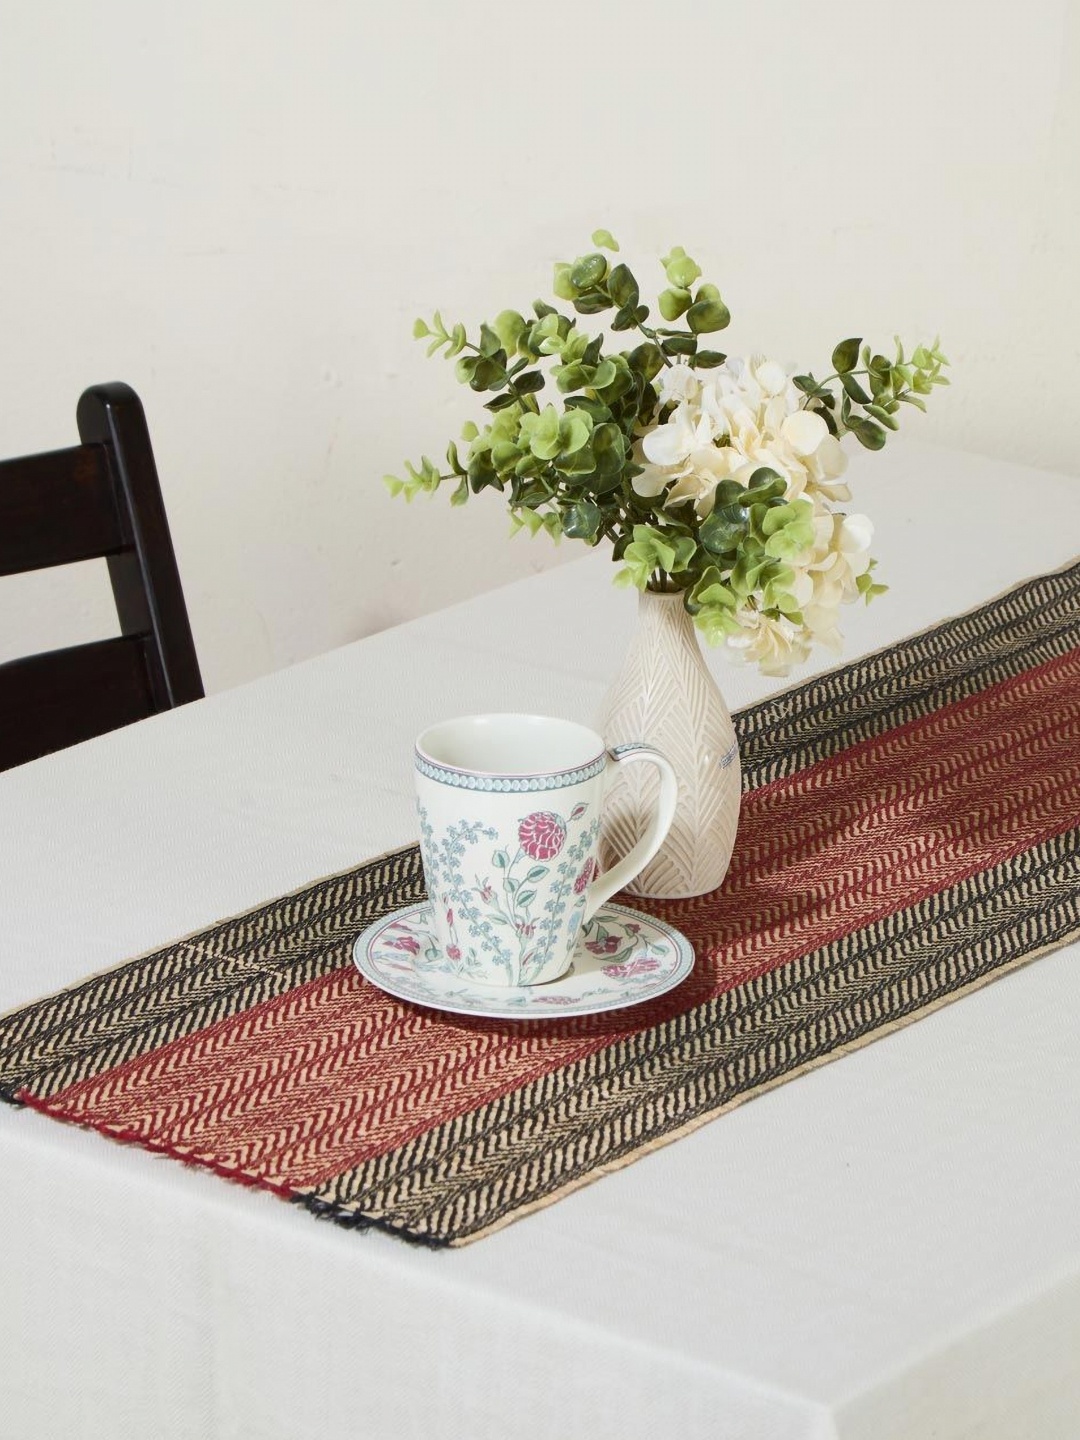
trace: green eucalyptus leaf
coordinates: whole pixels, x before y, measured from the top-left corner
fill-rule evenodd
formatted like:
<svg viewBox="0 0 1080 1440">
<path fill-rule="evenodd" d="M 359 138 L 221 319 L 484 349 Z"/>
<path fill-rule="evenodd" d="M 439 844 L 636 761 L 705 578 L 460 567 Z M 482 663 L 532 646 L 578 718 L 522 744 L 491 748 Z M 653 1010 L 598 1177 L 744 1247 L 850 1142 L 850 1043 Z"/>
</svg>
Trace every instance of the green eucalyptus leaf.
<svg viewBox="0 0 1080 1440">
<path fill-rule="evenodd" d="M 474 494 L 490 486 L 500 487 L 499 478 L 491 461 L 490 455 L 486 452 L 482 452 L 470 458 L 468 469 L 468 477 L 470 488 Z"/>
<path fill-rule="evenodd" d="M 684 314 L 691 305 L 692 299 L 689 289 L 680 287 L 674 287 L 662 291 L 658 301 L 660 312 L 664 319 L 670 322 L 675 320 Z"/>
<path fill-rule="evenodd" d="M 578 291 L 570 277 L 571 273 L 571 266 L 564 262 L 555 263 L 552 289 L 554 294 L 560 299 L 571 301 L 576 297 Z"/>
<path fill-rule="evenodd" d="M 894 431 L 899 430 L 899 423 L 892 414 L 879 404 L 869 404 L 865 407 L 868 414 L 876 419 L 887 428 Z"/>
<path fill-rule="evenodd" d="M 696 333 L 709 333 L 721 330 L 728 326 L 731 318 L 728 308 L 721 300 L 707 299 L 691 304 L 686 316 L 690 328 Z"/>
<path fill-rule="evenodd" d="M 658 346 L 651 342 L 647 342 L 633 349 L 627 357 L 628 365 L 647 380 L 651 380 L 663 367 L 664 363 L 663 355 Z"/>
<path fill-rule="evenodd" d="M 724 364 L 727 358 L 725 353 L 707 349 L 696 351 L 695 368 L 713 368 Z"/>
<path fill-rule="evenodd" d="M 619 264 L 611 272 L 608 278 L 608 290 L 613 301 L 619 307 L 636 307 L 639 300 L 639 286 L 633 274 L 625 264 Z"/>
<path fill-rule="evenodd" d="M 507 439 L 501 439 L 491 446 L 491 458 L 494 468 L 501 473 L 505 472 L 515 466 L 521 454 L 519 446 L 515 441 Z"/>
<path fill-rule="evenodd" d="M 695 625 L 702 633 L 707 643 L 711 645 L 721 644 L 729 635 L 738 633 L 740 626 L 731 611 L 721 605 L 710 605 L 701 609 L 695 618 Z"/>
<path fill-rule="evenodd" d="M 591 241 L 595 246 L 617 252 L 620 248 L 618 243 L 611 234 L 611 232 L 605 229 L 596 229 L 591 236 Z"/>
<path fill-rule="evenodd" d="M 598 392 L 602 392 L 602 397 L 605 403 L 613 404 L 632 389 L 634 384 L 633 374 L 621 356 L 612 361 L 614 372 L 609 382 L 601 386 L 594 378 L 593 386 Z"/>
<path fill-rule="evenodd" d="M 578 295 L 574 301 L 575 309 L 582 314 L 595 314 L 611 308 L 611 302 L 604 292 L 597 290 L 591 290 Z"/>
<path fill-rule="evenodd" d="M 747 493 L 739 481 L 729 478 L 725 478 L 718 483 L 713 496 L 713 509 L 720 508 L 734 504 L 745 504 Z"/>
<path fill-rule="evenodd" d="M 766 543 L 766 553 L 775 558 L 788 561 L 794 561 L 800 557 L 806 549 L 810 541 L 803 539 L 801 532 L 793 526 L 781 530 L 769 537 Z"/>
<path fill-rule="evenodd" d="M 572 455 L 588 443 L 593 427 L 591 417 L 584 411 L 574 409 L 565 412 L 559 419 L 558 430 L 561 455 Z"/>
<path fill-rule="evenodd" d="M 685 607 L 691 615 L 696 614 L 703 604 L 708 604 L 709 600 L 704 598 L 714 586 L 719 587 L 716 598 L 718 603 L 726 603 L 720 599 L 721 593 L 731 596 L 731 605 L 735 605 L 735 596 L 723 584 L 720 570 L 714 565 L 708 565 L 691 586 L 685 600 Z"/>
<path fill-rule="evenodd" d="M 833 350 L 831 360 L 834 369 L 840 376 L 852 370 L 858 365 L 861 336 L 842 341 Z"/>
<path fill-rule="evenodd" d="M 873 451 L 880 450 L 886 443 L 886 431 L 877 424 L 867 421 L 860 425 L 854 432 L 858 441 L 866 448 Z"/>
<path fill-rule="evenodd" d="M 844 389 L 851 399 L 862 405 L 866 405 L 872 398 L 851 373 L 844 372 L 839 376 Z"/>
<path fill-rule="evenodd" d="M 592 432 L 591 442 L 597 470 L 604 475 L 620 474 L 624 463 L 626 451 L 626 440 L 618 425 L 612 422 L 606 422 L 595 426 Z"/>
<path fill-rule="evenodd" d="M 608 406 L 601 401 L 584 394 L 568 395 L 564 403 L 566 409 L 581 409 L 588 413 L 596 425 L 611 419 L 611 411 Z"/>
<path fill-rule="evenodd" d="M 580 290 L 590 290 L 602 282 L 608 274 L 608 263 L 605 257 L 597 252 L 580 258 L 575 262 L 570 271 L 571 282 Z"/>
<path fill-rule="evenodd" d="M 726 610 L 732 611 L 737 608 L 738 601 L 735 593 L 718 579 L 707 584 L 696 586 L 692 594 L 695 598 L 693 603 L 702 607 L 709 606 L 719 606 Z M 719 575 L 713 567 L 707 574 Z"/>
<path fill-rule="evenodd" d="M 675 247 L 663 261 L 666 276 L 671 286 L 679 288 L 689 288 L 702 273 L 699 266 L 688 256 L 682 247 Z"/>
<path fill-rule="evenodd" d="M 810 543 L 813 537 L 813 526 L 812 522 L 813 508 L 808 501 L 800 499 L 771 509 L 766 514 L 762 528 L 765 536 L 770 537 L 785 529 L 798 527 L 799 533 L 806 536 L 804 543 Z"/>
<path fill-rule="evenodd" d="M 494 357 L 502 348 L 500 337 L 493 328 L 486 323 L 482 323 L 480 331 L 480 342 L 479 346 L 480 354 L 485 357 Z"/>
<path fill-rule="evenodd" d="M 748 516 L 744 506 L 737 504 L 729 504 L 713 510 L 699 528 L 699 539 L 704 548 L 711 553 L 721 555 L 736 548 L 748 532 Z"/>
<path fill-rule="evenodd" d="M 661 343 L 662 350 L 669 355 L 694 355 L 697 348 L 697 336 L 679 335 L 672 335 L 665 338 Z"/>
<path fill-rule="evenodd" d="M 571 506 L 562 516 L 562 531 L 567 537 L 592 541 L 597 537 L 601 522 L 601 513 L 599 507 L 590 500 L 582 500 Z"/>
<path fill-rule="evenodd" d="M 597 497 L 611 495 L 621 488 L 624 477 L 629 474 L 632 468 L 625 466 L 619 469 L 613 469 L 607 473 L 597 468 L 590 480 L 590 486 L 593 494 Z M 621 519 L 617 512 L 613 519 Z"/>
<path fill-rule="evenodd" d="M 743 501 L 747 505 L 773 502 L 783 497 L 786 491 L 786 481 L 774 470 L 764 465 L 752 473 Z"/>
<path fill-rule="evenodd" d="M 564 483 L 580 490 L 595 491 L 594 481 L 595 475 L 595 458 L 590 444 L 587 443 L 572 451 L 560 453 L 554 462 Z"/>
<path fill-rule="evenodd" d="M 678 535 L 674 540 L 674 557 L 672 563 L 664 565 L 665 570 L 670 574 L 676 575 L 687 568 L 697 549 L 697 543 L 692 535 Z"/>
<path fill-rule="evenodd" d="M 479 392 L 498 388 L 506 383 L 505 354 L 500 348 L 494 357 L 479 356 L 475 358 L 471 377 L 468 383 L 473 390 Z"/>
<path fill-rule="evenodd" d="M 557 387 L 561 393 L 566 393 L 583 388 L 588 382 L 588 368 L 581 363 L 574 363 L 558 367 L 553 371 Z"/>
<path fill-rule="evenodd" d="M 581 349 L 580 357 L 575 351 L 574 358 L 581 358 L 588 366 L 596 366 L 602 357 L 603 341 L 603 336 L 596 336 L 591 339 L 585 335 L 577 335 L 575 339 L 575 345 L 580 345 Z"/>
<path fill-rule="evenodd" d="M 520 425 L 522 439 L 536 458 L 542 460 L 553 460 L 561 448 L 559 432 L 560 416 L 554 406 L 548 405 L 538 414 L 527 413 L 522 416 Z"/>
<path fill-rule="evenodd" d="M 527 327 L 527 323 L 521 313 L 508 309 L 501 312 L 492 323 L 492 328 L 498 338 L 500 344 L 509 356 L 516 353 L 519 340 Z"/>
</svg>

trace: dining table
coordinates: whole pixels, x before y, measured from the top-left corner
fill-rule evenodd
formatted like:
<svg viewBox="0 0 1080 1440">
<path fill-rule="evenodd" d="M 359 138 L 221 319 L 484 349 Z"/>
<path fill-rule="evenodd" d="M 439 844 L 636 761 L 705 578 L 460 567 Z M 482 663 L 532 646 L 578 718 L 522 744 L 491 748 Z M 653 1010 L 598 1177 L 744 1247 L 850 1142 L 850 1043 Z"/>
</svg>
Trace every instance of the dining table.
<svg viewBox="0 0 1080 1440">
<path fill-rule="evenodd" d="M 0 1440 L 148 1437 L 377 1437 L 586 1437 L 603 1440 L 1079 1440 L 1080 1417 L 1080 944 L 1070 943 L 785 1083 L 464 1247 L 433 1249 L 320 1221 L 274 1196 L 21 1107 L 0 1106 Z M 593 722 L 635 629 L 634 595 L 611 585 L 611 557 L 597 550 L 274 673 L 0 775 L 0 1014 L 220 920 L 417 839 L 411 751 L 417 733 L 444 717 L 506 710 Z M 872 516 L 884 595 L 844 612 L 845 655 L 819 650 L 796 675 L 772 678 L 706 654 L 731 711 L 979 605 L 1031 576 L 1062 568 L 1080 552 L 1080 478 L 892 436 L 881 455 L 852 458 L 853 507 Z M 518 538 L 523 574 L 544 543 Z M 406 611 L 409 561 L 396 569 Z M 467 532 L 469 510 L 444 521 Z"/>
</svg>

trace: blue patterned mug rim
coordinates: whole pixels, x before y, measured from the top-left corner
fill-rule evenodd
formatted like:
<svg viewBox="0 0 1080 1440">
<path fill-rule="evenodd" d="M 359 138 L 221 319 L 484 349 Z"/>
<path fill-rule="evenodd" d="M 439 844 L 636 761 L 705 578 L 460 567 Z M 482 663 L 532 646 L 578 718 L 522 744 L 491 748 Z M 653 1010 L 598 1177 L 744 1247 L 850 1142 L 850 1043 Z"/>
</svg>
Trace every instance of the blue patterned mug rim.
<svg viewBox="0 0 1080 1440">
<path fill-rule="evenodd" d="M 483 790 L 529 791 L 562 788 L 585 782 L 600 774 L 607 764 L 608 752 L 601 737 L 580 722 L 554 717 L 511 712 L 493 712 L 438 722 L 424 730 L 414 745 L 415 769 L 429 778 L 460 788 Z M 597 752 L 575 765 L 549 769 L 527 768 L 491 768 L 453 764 L 428 753 L 422 743 L 431 731 L 457 723 L 487 720 L 510 720 L 569 727 L 595 739 Z"/>
</svg>

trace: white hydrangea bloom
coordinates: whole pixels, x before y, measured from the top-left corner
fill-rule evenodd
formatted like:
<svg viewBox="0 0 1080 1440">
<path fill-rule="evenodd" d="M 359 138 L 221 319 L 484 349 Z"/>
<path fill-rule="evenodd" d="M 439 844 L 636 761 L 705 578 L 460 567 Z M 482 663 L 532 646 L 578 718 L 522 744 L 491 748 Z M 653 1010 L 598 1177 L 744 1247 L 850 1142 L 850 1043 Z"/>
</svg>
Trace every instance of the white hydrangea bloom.
<svg viewBox="0 0 1080 1440">
<path fill-rule="evenodd" d="M 647 470 L 633 481 L 636 492 L 652 499 L 668 489 L 668 503 L 693 502 L 700 518 L 708 515 L 717 483 L 729 477 L 746 484 L 755 470 L 768 465 L 785 480 L 788 500 L 805 496 L 833 501 L 849 498 L 847 487 L 837 482 L 847 460 L 819 414 L 801 408 L 802 398 L 781 364 L 758 355 L 747 359 L 731 358 L 715 370 L 700 374 L 682 361 L 665 368 L 656 382 L 662 404 L 674 407 L 664 422 L 642 436 L 641 449 Z"/>
<path fill-rule="evenodd" d="M 662 405 L 696 399 L 701 389 L 701 380 L 698 372 L 685 362 L 678 361 L 663 369 L 657 379 L 657 391 Z"/>
<path fill-rule="evenodd" d="M 665 369 L 656 382 L 666 419 L 640 437 L 635 456 L 644 469 L 632 482 L 637 493 L 650 499 L 664 495 L 666 507 L 692 503 L 700 520 L 712 511 L 717 485 L 729 478 L 747 486 L 754 472 L 766 466 L 784 479 L 786 501 L 807 500 L 813 508 L 813 538 L 802 554 L 787 563 L 791 578 L 782 584 L 797 608 L 796 618 L 763 612 L 774 607 L 759 591 L 733 613 L 739 629 L 724 636 L 724 646 L 734 661 L 755 664 L 767 675 L 783 676 L 806 659 L 815 642 L 839 652 L 843 644 L 838 625 L 840 607 L 858 598 L 858 579 L 869 570 L 873 526 L 865 515 L 835 513 L 832 507 L 852 498 L 842 478 L 848 458 L 819 412 L 803 409 L 803 398 L 782 365 L 761 355 L 730 359 L 716 369 L 699 373 L 680 360 Z"/>
<path fill-rule="evenodd" d="M 809 656 L 810 642 L 805 630 L 784 617 L 774 618 L 752 609 L 746 608 L 737 611 L 735 617 L 741 627 L 737 633 L 725 637 L 725 644 L 731 659 L 737 663 L 755 663 L 765 675 L 786 676 L 793 666 L 802 662 Z"/>
</svg>

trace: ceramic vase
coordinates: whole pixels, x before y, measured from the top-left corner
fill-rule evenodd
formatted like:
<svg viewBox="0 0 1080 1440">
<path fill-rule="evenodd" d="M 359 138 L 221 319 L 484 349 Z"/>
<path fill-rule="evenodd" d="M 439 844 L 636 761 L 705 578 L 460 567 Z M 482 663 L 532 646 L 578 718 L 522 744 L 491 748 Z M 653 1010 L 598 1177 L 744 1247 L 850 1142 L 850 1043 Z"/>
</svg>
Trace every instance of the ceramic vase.
<svg viewBox="0 0 1080 1440">
<path fill-rule="evenodd" d="M 741 789 L 741 773 L 736 736 L 729 711 L 701 653 L 697 633 L 680 595 L 646 592 L 639 597 L 639 626 L 621 671 L 606 698 L 597 726 L 609 747 L 633 738 L 647 741 L 668 758 L 678 778 L 679 796 L 675 817 L 661 851 L 628 887 L 632 894 L 656 898 L 693 897 L 718 888 L 728 868 L 737 830 Z M 605 806 L 600 856 L 605 867 L 613 865 L 639 840 L 655 810 L 657 780 L 650 767 L 636 767 L 618 776 Z"/>
</svg>

